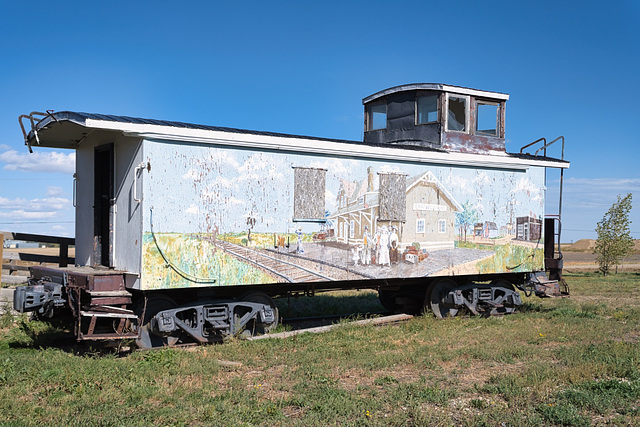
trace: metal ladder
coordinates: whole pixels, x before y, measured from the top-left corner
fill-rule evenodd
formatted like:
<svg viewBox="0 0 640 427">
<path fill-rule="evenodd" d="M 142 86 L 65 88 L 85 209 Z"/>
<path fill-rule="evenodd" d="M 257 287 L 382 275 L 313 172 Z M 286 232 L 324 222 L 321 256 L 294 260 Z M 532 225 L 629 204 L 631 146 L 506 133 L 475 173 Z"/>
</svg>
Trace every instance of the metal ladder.
<svg viewBox="0 0 640 427">
<path fill-rule="evenodd" d="M 545 229 L 545 271 L 549 272 L 549 277 L 550 281 L 557 281 L 561 296 L 569 296 L 569 287 L 562 276 L 563 258 L 561 245 L 562 215 L 563 187 L 563 181 L 564 169 L 560 167 L 559 197 L 558 215 L 545 215 Z M 532 155 L 537 157 L 542 150 L 543 157 L 547 157 L 547 148 L 558 141 L 562 141 L 561 148 L 561 156 L 560 160 L 564 162 L 565 140 L 564 136 L 560 136 L 549 142 L 544 137 L 537 140 L 524 146 L 520 150 L 520 154 L 530 154 L 524 152 L 525 149 L 541 142 L 544 144 L 536 150 Z"/>
</svg>

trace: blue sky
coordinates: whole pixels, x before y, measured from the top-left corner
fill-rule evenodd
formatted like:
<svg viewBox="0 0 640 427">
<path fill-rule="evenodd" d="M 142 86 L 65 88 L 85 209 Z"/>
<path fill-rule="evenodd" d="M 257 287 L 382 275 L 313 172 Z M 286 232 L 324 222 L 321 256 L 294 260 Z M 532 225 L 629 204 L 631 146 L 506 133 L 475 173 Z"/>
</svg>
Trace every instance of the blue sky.
<svg viewBox="0 0 640 427">
<path fill-rule="evenodd" d="M 635 127 L 638 122 L 640 91 L 637 75 L 640 68 L 640 3 L 631 1 L 606 2 L 485 2 L 371 1 L 344 2 L 256 1 L 129 2 L 1 2 L 0 11 L 0 230 L 73 236 L 72 179 L 73 153 L 40 149 L 28 155 L 17 120 L 18 115 L 32 111 L 65 110 L 124 115 L 353 140 L 363 138 L 363 98 L 386 87 L 415 82 L 435 82 L 509 93 L 506 123 L 507 150 L 514 151 L 537 138 L 564 135 L 571 168 L 565 172 L 564 241 L 595 237 L 594 227 L 619 194 L 634 193 L 632 236 L 640 239 L 640 139 Z M 555 175 L 550 175 L 548 185 L 553 188 Z"/>
</svg>

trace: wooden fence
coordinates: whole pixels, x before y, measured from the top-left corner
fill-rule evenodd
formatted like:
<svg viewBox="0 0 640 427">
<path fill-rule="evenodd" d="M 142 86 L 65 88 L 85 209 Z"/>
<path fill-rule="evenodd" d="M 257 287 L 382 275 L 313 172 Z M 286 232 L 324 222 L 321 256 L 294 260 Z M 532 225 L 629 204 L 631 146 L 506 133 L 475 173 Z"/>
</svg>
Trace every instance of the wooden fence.
<svg viewBox="0 0 640 427">
<path fill-rule="evenodd" d="M 0 257 L 3 261 L 2 266 L 2 270 L 8 270 L 10 274 L 15 271 L 27 271 L 29 267 L 12 262 L 4 264 L 4 256 L 3 249 L 5 240 L 12 240 L 30 242 L 59 244 L 59 252 L 57 256 L 49 255 L 20 252 L 17 253 L 18 261 L 27 261 L 39 263 L 43 263 L 56 264 L 61 267 L 65 267 L 71 264 L 75 264 L 75 258 L 69 256 L 69 247 L 75 245 L 75 239 L 73 238 L 54 236 L 10 232 L 0 231 L 0 238 L 2 244 L 0 247 Z"/>
</svg>

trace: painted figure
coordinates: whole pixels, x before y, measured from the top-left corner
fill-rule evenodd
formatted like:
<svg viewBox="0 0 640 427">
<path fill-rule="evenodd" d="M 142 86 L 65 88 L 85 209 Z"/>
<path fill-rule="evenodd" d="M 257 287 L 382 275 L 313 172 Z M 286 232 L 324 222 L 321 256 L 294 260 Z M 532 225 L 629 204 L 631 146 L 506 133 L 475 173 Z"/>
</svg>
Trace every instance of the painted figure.
<svg viewBox="0 0 640 427">
<path fill-rule="evenodd" d="M 354 265 L 357 265 L 360 260 L 361 262 L 361 255 L 362 251 L 361 246 L 354 246 L 352 249 L 352 259 L 354 263 Z"/>
<path fill-rule="evenodd" d="M 303 235 L 301 227 L 296 230 L 297 240 L 297 248 L 296 252 L 300 254 L 304 254 L 304 250 L 302 241 Z"/>
<path fill-rule="evenodd" d="M 389 233 L 387 227 L 383 226 L 380 233 L 379 248 L 380 257 L 379 260 L 379 264 L 382 266 L 386 265 L 390 266 L 389 247 Z"/>
<path fill-rule="evenodd" d="M 396 226 L 392 226 L 390 238 L 390 262 L 394 264 L 398 262 L 398 253 L 399 237 L 397 232 L 397 228 Z"/>
<path fill-rule="evenodd" d="M 372 237 L 369 231 L 368 226 L 365 226 L 363 236 L 363 265 L 371 265 L 371 252 L 373 244 Z"/>
</svg>

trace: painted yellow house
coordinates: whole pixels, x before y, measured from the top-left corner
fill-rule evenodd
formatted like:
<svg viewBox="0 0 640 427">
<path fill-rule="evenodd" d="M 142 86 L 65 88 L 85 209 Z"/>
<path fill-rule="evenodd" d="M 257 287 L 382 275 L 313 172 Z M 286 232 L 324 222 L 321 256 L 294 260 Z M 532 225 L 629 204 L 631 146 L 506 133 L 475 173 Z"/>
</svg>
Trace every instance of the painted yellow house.
<svg viewBox="0 0 640 427">
<path fill-rule="evenodd" d="M 342 181 L 337 198 L 337 209 L 329 218 L 335 223 L 335 234 L 339 242 L 355 245 L 362 244 L 365 226 L 373 236 L 379 227 L 386 226 L 389 230 L 393 227 L 397 227 L 400 249 L 409 246 L 416 242 L 420 243 L 420 248 L 430 250 L 453 248 L 455 240 L 455 213 L 462 210 L 462 206 L 455 200 L 451 194 L 439 181 L 431 171 L 412 177 L 404 178 L 405 187 L 396 191 L 404 192 L 404 196 L 397 197 L 397 203 L 405 203 L 403 218 L 380 219 L 380 190 L 370 166 L 367 178 L 360 181 Z"/>
</svg>

